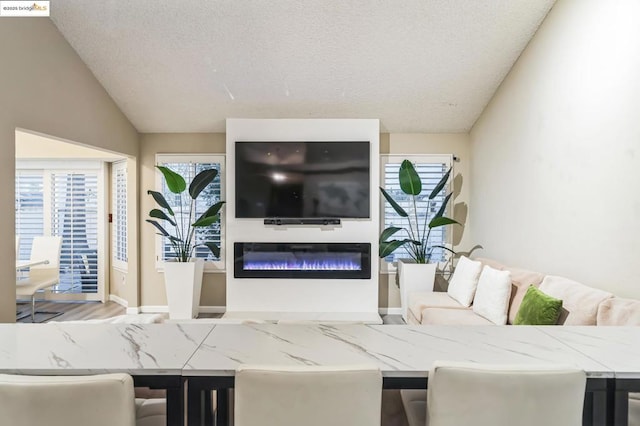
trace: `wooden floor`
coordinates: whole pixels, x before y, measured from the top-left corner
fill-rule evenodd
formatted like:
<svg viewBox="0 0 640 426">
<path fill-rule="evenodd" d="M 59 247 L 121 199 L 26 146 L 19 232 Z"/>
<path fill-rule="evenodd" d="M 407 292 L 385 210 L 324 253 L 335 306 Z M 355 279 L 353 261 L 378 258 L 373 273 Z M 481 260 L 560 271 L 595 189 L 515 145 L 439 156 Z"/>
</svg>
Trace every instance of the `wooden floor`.
<svg viewBox="0 0 640 426">
<path fill-rule="evenodd" d="M 36 302 L 36 311 L 57 312 L 63 313 L 55 317 L 53 314 L 35 314 L 35 323 L 41 323 L 51 321 L 72 321 L 94 319 L 102 319 L 126 314 L 126 309 L 120 305 L 114 302 L 108 302 L 104 303 L 96 302 Z M 17 311 L 20 312 L 18 322 L 23 323 L 31 323 L 29 304 L 18 304 Z M 382 315 L 384 324 L 405 324 L 400 315 Z M 199 314 L 199 318 L 219 318 L 223 314 L 203 314 Z"/>
<path fill-rule="evenodd" d="M 126 309 L 120 305 L 114 302 L 108 302 L 104 303 L 98 302 L 36 302 L 36 311 L 57 312 L 61 312 L 63 315 L 55 316 L 52 314 L 35 314 L 35 322 L 62 321 L 68 321 L 94 319 L 102 319 L 126 314 Z M 17 309 L 20 313 L 17 318 L 27 315 L 28 316 L 17 321 L 21 323 L 31 323 L 30 312 L 30 308 L 29 304 L 18 304 Z"/>
</svg>

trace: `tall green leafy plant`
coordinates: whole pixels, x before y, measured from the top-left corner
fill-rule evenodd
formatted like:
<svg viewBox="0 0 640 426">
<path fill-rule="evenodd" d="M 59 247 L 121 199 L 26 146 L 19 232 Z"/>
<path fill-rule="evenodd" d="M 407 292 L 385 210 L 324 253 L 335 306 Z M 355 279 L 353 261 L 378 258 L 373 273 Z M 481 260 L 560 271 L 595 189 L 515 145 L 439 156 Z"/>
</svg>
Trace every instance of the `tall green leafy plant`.
<svg viewBox="0 0 640 426">
<path fill-rule="evenodd" d="M 434 248 L 439 247 L 449 251 L 451 250 L 442 246 L 431 246 L 429 242 L 432 230 L 436 228 L 459 223 L 453 219 L 444 216 L 448 204 L 451 198 L 452 192 L 446 195 L 435 214 L 431 215 L 430 212 L 434 211 L 438 202 L 436 198 L 444 189 L 451 173 L 450 168 L 430 193 L 427 200 L 428 205 L 424 218 L 418 215 L 417 203 L 422 191 L 422 182 L 412 163 L 408 160 L 404 160 L 401 164 L 399 171 L 399 177 L 400 187 L 403 192 L 411 197 L 412 207 L 409 212 L 399 205 L 384 188 L 380 187 L 383 196 L 390 204 L 398 215 L 407 219 L 407 228 L 390 226 L 381 233 L 379 241 L 379 258 L 385 258 L 401 247 L 406 247 L 410 257 L 418 263 L 429 263 Z M 405 230 L 410 238 L 400 239 L 391 239 L 392 236 L 401 230 Z"/>
<path fill-rule="evenodd" d="M 160 208 L 154 208 L 148 213 L 151 218 L 146 220 L 158 230 L 160 235 L 169 239 L 175 258 L 178 262 L 188 262 L 191 258 L 196 247 L 201 246 L 206 246 L 216 258 L 220 256 L 220 249 L 213 241 L 206 241 L 199 243 L 195 240 L 196 230 L 209 226 L 218 221 L 220 210 L 225 202 L 219 201 L 211 206 L 197 218 L 195 217 L 196 203 L 197 198 L 208 185 L 212 183 L 219 172 L 215 169 L 204 170 L 197 174 L 189 185 L 188 192 L 189 198 L 188 205 L 183 205 L 183 194 L 187 189 L 186 180 L 179 174 L 165 166 L 155 166 L 163 175 L 167 187 L 171 193 L 180 195 L 180 218 L 178 218 L 162 193 L 150 190 L 146 192 L 151 195 Z M 172 225 L 172 232 L 167 231 L 166 224 Z M 186 220 L 182 220 L 185 213 L 187 214 Z M 156 219 L 163 220 L 162 224 Z"/>
</svg>

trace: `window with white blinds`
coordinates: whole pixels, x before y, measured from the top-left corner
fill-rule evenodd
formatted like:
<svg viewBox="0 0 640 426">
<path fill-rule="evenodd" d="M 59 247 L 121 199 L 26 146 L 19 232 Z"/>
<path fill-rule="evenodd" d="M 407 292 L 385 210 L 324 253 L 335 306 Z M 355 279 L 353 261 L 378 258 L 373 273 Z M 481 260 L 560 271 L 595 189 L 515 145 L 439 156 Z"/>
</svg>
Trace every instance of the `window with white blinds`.
<svg viewBox="0 0 640 426">
<path fill-rule="evenodd" d="M 403 160 L 407 159 L 412 162 L 422 181 L 422 192 L 417 198 L 416 207 L 421 229 L 422 229 L 424 218 L 428 214 L 429 219 L 435 215 L 443 202 L 445 197 L 450 191 L 449 186 L 451 179 L 445 188 L 432 202 L 429 210 L 429 203 L 428 196 L 452 164 L 452 155 L 381 155 L 382 172 L 381 172 L 382 186 L 400 206 L 408 212 L 410 217 L 414 218 L 414 208 L 412 196 L 405 194 L 400 187 L 398 171 Z M 381 211 L 382 215 L 381 222 L 382 230 L 392 226 L 403 228 L 408 228 L 407 218 L 400 217 L 389 203 L 381 196 L 382 207 Z M 432 229 L 429 240 L 429 246 L 450 246 L 450 237 L 448 233 L 450 227 L 444 226 Z M 392 262 L 402 258 L 406 259 L 410 258 L 406 248 L 401 247 L 385 258 L 382 263 L 383 270 L 393 270 Z M 440 248 L 434 248 L 432 253 L 431 262 L 446 261 L 446 251 Z M 399 239 L 409 238 L 408 233 L 403 230 L 394 234 L 393 239 Z"/>
<path fill-rule="evenodd" d="M 16 233 L 20 238 L 18 256 L 18 260 L 28 260 L 30 257 L 31 248 L 34 237 L 44 235 L 44 200 L 43 177 L 43 171 L 19 170 L 16 172 L 15 189 L 15 203 Z"/>
<path fill-rule="evenodd" d="M 127 172 L 126 161 L 113 163 L 112 170 L 112 243 L 113 266 L 122 269 L 126 270 L 127 266 Z"/>
<path fill-rule="evenodd" d="M 60 262 L 61 272 L 58 290 L 66 292 L 97 293 L 98 267 L 98 172 L 66 172 L 56 171 L 51 174 L 51 235 L 62 236 L 62 245 Z"/>
<path fill-rule="evenodd" d="M 28 169 L 17 169 L 15 198 L 16 210 L 16 233 L 20 238 L 19 258 L 24 260 L 29 259 L 33 237 L 40 235 L 53 235 L 62 236 L 62 244 L 60 262 L 60 282 L 55 288 L 55 292 L 72 293 L 98 293 L 98 192 L 99 170 L 40 170 Z"/>
<path fill-rule="evenodd" d="M 222 178 L 224 174 L 224 155 L 179 155 L 158 154 L 156 158 L 157 164 L 167 167 L 184 177 L 188 188 L 193 178 L 203 170 L 214 168 L 218 170 L 218 174 L 212 183 L 205 189 L 201 193 L 196 201 L 195 218 L 201 215 L 214 204 L 224 199 Z M 194 242 L 198 244 L 207 241 L 215 242 L 221 249 L 220 258 L 215 258 L 209 249 L 205 246 L 196 247 L 195 252 L 196 257 L 205 259 L 205 270 L 217 270 L 224 269 L 224 246 L 222 222 L 219 220 L 210 226 L 197 229 Z M 158 171 L 158 190 L 162 193 L 176 215 L 176 222 L 185 229 L 189 229 L 190 225 L 196 219 L 187 217 L 191 200 L 187 190 L 181 195 L 170 192 Z M 171 259 L 174 255 L 168 239 L 159 237 L 161 241 L 157 258 L 161 260 Z M 166 229 L 173 234 L 173 229 Z M 172 228 L 169 224 L 164 223 L 167 227 Z"/>
</svg>

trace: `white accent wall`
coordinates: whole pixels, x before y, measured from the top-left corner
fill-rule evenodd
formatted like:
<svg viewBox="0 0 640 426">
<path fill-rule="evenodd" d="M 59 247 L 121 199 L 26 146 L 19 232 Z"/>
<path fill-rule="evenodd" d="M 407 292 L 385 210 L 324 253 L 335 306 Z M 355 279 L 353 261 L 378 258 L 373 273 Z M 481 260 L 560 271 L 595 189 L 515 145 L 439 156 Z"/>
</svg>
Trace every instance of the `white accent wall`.
<svg viewBox="0 0 640 426">
<path fill-rule="evenodd" d="M 473 241 L 484 245 L 483 257 L 492 257 L 506 264 L 563 276 L 612 292 L 618 296 L 640 298 L 640 275 L 637 267 L 640 250 L 640 1 L 559 0 L 553 8 L 471 131 L 472 184 L 470 212 L 473 223 Z"/>
<path fill-rule="evenodd" d="M 226 172 L 227 192 L 225 211 L 227 256 L 226 261 L 227 311 L 321 312 L 355 312 L 378 313 L 378 238 L 380 230 L 379 221 L 379 121 L 372 119 L 227 119 L 226 124 L 226 142 L 227 164 Z M 371 217 L 367 219 L 343 219 L 341 226 L 265 226 L 262 219 L 235 219 L 235 141 L 370 141 L 370 157 L 371 161 L 370 176 L 370 207 Z M 306 280 L 292 279 L 235 279 L 233 272 L 233 248 L 235 242 L 350 242 L 371 243 L 371 279 L 310 279 Z"/>
</svg>

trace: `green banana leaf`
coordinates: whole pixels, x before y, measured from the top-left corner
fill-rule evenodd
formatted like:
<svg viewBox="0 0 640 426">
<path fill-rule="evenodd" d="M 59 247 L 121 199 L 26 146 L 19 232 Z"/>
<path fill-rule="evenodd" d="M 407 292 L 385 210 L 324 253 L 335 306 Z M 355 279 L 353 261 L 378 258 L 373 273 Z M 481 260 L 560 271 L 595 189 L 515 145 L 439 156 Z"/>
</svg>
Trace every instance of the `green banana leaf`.
<svg viewBox="0 0 640 426">
<path fill-rule="evenodd" d="M 429 196 L 430 200 L 434 199 L 437 195 L 444 187 L 450 175 L 452 168 L 450 168 L 434 188 Z"/>
<path fill-rule="evenodd" d="M 175 216 L 174 212 L 173 211 L 168 203 L 162 193 L 156 191 L 148 190 L 147 193 L 152 196 L 158 205 L 163 208 L 166 209 L 171 216 Z"/>
<path fill-rule="evenodd" d="M 196 221 L 196 223 L 205 218 L 217 215 L 222 207 L 225 203 L 224 201 L 221 201 L 213 205 L 202 214 Z"/>
<path fill-rule="evenodd" d="M 437 213 L 435 214 L 434 218 L 441 217 L 443 216 L 446 209 L 448 203 L 453 193 L 449 193 L 445 198 L 442 203 Z"/>
<path fill-rule="evenodd" d="M 204 245 L 209 248 L 209 249 L 216 258 L 219 258 L 220 256 L 220 249 L 215 243 L 211 242 L 205 242 Z"/>
<path fill-rule="evenodd" d="M 404 217 L 408 217 L 408 213 L 399 205 L 393 199 L 387 192 L 384 188 L 380 187 L 380 189 L 382 193 L 385 198 L 390 204 L 394 209 L 399 216 Z"/>
<path fill-rule="evenodd" d="M 460 224 L 456 220 L 452 219 L 443 216 L 441 217 L 436 217 L 431 220 L 428 226 L 430 229 L 447 225 L 454 224 Z"/>
<path fill-rule="evenodd" d="M 162 234 L 163 236 L 167 237 L 171 237 L 171 236 L 158 222 L 154 220 L 146 219 L 145 221 L 151 224 L 157 228 Z"/>
<path fill-rule="evenodd" d="M 219 217 L 218 215 L 214 215 L 214 216 L 205 217 L 199 219 L 190 226 L 194 227 L 204 227 L 209 226 L 218 221 Z"/>
<path fill-rule="evenodd" d="M 208 169 L 201 172 L 195 176 L 191 183 L 189 187 L 189 193 L 192 199 L 196 199 L 199 195 L 215 178 L 218 174 L 218 171 L 215 169 Z"/>
<path fill-rule="evenodd" d="M 404 160 L 401 165 L 399 171 L 399 180 L 402 191 L 406 194 L 415 196 L 420 194 L 422 190 L 422 184 L 420 178 L 413 165 L 409 160 Z"/>
<path fill-rule="evenodd" d="M 168 168 L 164 166 L 156 166 L 157 169 L 161 171 L 164 177 L 167 184 L 168 189 L 173 193 L 178 194 L 182 193 L 186 188 L 186 183 L 183 177 L 177 173 Z"/>
<path fill-rule="evenodd" d="M 387 227 L 381 234 L 379 238 L 380 243 L 384 242 L 390 237 L 397 232 L 403 229 L 404 228 L 392 227 Z"/>
<path fill-rule="evenodd" d="M 379 257 L 383 258 L 393 253 L 397 249 L 407 243 L 411 243 L 415 244 L 420 245 L 421 243 L 417 241 L 409 239 L 402 240 L 393 240 L 385 242 L 381 242 L 379 246 Z"/>
<path fill-rule="evenodd" d="M 165 213 L 161 210 L 157 209 L 153 209 L 149 212 L 149 216 L 152 217 L 168 221 L 171 225 L 176 226 L 176 222 L 175 222 Z"/>
</svg>

